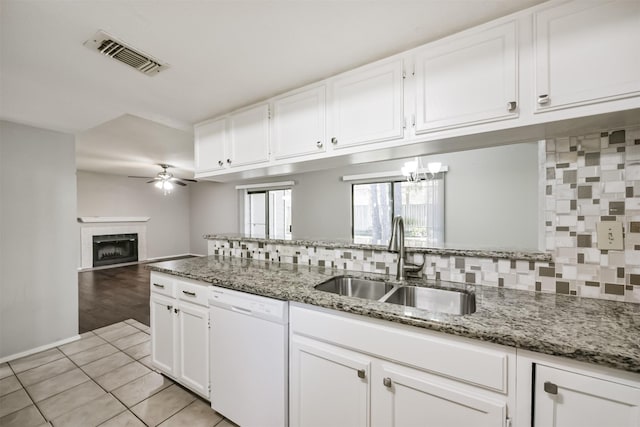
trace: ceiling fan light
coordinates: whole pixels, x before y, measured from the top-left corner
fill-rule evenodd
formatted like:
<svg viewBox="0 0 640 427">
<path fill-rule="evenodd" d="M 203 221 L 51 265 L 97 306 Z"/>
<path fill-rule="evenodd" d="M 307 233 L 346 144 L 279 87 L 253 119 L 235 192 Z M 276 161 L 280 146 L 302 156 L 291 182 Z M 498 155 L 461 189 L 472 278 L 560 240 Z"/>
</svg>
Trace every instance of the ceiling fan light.
<svg viewBox="0 0 640 427">
<path fill-rule="evenodd" d="M 154 184 L 156 188 L 162 189 L 163 187 L 163 181 L 158 181 Z"/>
<path fill-rule="evenodd" d="M 171 182 L 167 181 L 163 181 L 162 184 L 162 188 L 165 190 L 169 191 L 173 189 L 174 187 L 174 186 Z"/>
</svg>

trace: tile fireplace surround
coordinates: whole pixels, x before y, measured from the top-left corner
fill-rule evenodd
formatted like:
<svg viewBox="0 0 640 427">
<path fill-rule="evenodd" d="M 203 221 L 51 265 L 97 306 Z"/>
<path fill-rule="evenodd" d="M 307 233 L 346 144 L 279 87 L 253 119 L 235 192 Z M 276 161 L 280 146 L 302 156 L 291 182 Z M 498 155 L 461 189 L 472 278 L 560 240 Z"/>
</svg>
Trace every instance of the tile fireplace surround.
<svg viewBox="0 0 640 427">
<path fill-rule="evenodd" d="M 80 269 L 88 269 L 93 268 L 93 236 L 100 235 L 125 234 L 138 234 L 138 260 L 143 261 L 147 259 L 147 253 L 146 222 L 150 217 L 82 217 L 77 219 L 80 224 L 80 240 L 81 244 L 80 257 Z"/>
</svg>

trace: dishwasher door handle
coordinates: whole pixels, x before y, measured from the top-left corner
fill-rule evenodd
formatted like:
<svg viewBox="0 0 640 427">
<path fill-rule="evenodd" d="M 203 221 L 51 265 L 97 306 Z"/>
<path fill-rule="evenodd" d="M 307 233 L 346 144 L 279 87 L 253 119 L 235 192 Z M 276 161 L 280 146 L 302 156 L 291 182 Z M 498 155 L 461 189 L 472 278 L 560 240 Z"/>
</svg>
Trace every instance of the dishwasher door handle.
<svg viewBox="0 0 640 427">
<path fill-rule="evenodd" d="M 249 309 L 244 308 L 235 306 L 230 306 L 231 310 L 240 313 L 250 315 L 254 313 Z"/>
</svg>

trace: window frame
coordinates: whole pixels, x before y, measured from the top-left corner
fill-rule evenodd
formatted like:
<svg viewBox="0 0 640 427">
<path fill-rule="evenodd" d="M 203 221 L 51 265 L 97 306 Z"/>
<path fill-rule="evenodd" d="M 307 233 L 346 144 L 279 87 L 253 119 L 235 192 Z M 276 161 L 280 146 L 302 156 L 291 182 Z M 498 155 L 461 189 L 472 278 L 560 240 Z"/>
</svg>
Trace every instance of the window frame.
<svg viewBox="0 0 640 427">
<path fill-rule="evenodd" d="M 236 189 L 243 190 L 241 215 L 242 215 L 240 223 L 241 227 L 241 233 L 253 238 L 272 239 L 277 239 L 271 236 L 270 229 L 270 223 L 271 219 L 270 210 L 270 200 L 269 193 L 276 191 L 289 191 L 291 199 L 293 196 L 293 185 L 275 185 L 271 186 L 263 184 L 253 186 L 237 186 Z M 265 210 L 264 214 L 265 222 L 264 228 L 265 232 L 263 236 L 253 236 L 251 224 L 251 213 L 250 196 L 254 194 L 264 194 L 264 200 Z M 290 217 L 289 229 L 281 239 L 286 240 L 290 240 L 292 231 L 292 217 Z M 249 223 L 247 220 L 247 214 L 249 214 Z M 289 233 L 289 237 L 285 236 Z"/>
<path fill-rule="evenodd" d="M 354 195 L 356 185 L 365 185 L 388 184 L 390 188 L 390 193 L 391 217 L 390 219 L 392 224 L 396 209 L 396 194 L 395 184 L 401 184 L 408 181 L 406 179 L 402 179 L 390 177 L 389 179 L 378 179 L 359 182 L 352 182 L 351 187 L 351 238 L 355 243 L 355 200 Z M 444 194 L 445 172 L 448 170 L 444 169 L 437 173 L 433 179 L 434 180 L 442 180 L 442 193 L 441 198 L 442 222 L 441 241 L 435 244 L 437 245 L 444 245 L 445 237 L 444 221 L 445 217 L 445 199 Z M 424 246 L 412 246 L 414 247 L 422 247 Z M 413 247 L 408 244 L 407 247 Z"/>
</svg>

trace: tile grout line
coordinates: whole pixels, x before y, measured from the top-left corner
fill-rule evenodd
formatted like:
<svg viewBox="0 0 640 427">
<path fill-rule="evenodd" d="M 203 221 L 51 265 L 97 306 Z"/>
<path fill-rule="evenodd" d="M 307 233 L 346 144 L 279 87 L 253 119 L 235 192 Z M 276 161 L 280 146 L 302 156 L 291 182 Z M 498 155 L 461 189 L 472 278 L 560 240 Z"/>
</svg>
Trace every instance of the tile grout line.
<svg viewBox="0 0 640 427">
<path fill-rule="evenodd" d="M 27 372 L 31 370 L 36 369 L 49 363 L 50 363 L 67 358 L 65 359 L 69 360 L 69 362 L 87 376 L 88 380 L 82 383 L 72 387 L 66 390 L 63 390 L 59 392 L 47 397 L 46 399 L 42 399 L 42 401 L 53 397 L 72 389 L 77 386 L 85 383 L 90 381 L 92 382 L 99 387 L 107 394 L 109 394 L 117 400 L 126 408 L 124 412 L 128 410 L 133 413 L 127 405 L 122 402 L 115 396 L 103 387 L 88 374 L 87 373 L 84 369 L 69 357 L 60 347 L 61 346 L 53 347 L 56 349 L 64 356 L 60 358 L 50 362 L 45 363 L 41 365 L 28 369 L 22 372 Z M 31 406 L 32 404 L 38 411 L 42 416 L 44 420 L 48 422 L 52 422 L 53 420 L 48 419 L 42 412 L 32 396 L 27 389 L 27 388 L 19 378 L 18 376 L 8 361 L 7 364 L 13 374 L 29 398 L 31 402 Z M 90 332 L 95 336 L 101 338 L 105 343 L 113 346 L 113 344 L 109 341 L 103 338 L 98 334 L 92 331 L 88 331 L 84 333 Z M 118 351 L 119 352 L 123 353 L 131 358 L 135 362 L 141 363 L 137 361 L 139 360 L 129 356 L 126 352 L 125 354 L 124 350 L 114 346 Z M 45 381 L 56 378 L 61 375 L 65 374 L 71 371 L 68 371 L 61 373 L 45 380 L 42 381 Z M 108 355 L 91 362 L 89 363 L 92 363 L 105 358 L 111 356 L 109 355 Z M 22 408 L 18 410 L 5 415 L 6 416 L 13 414 L 16 412 L 26 408 Z M 142 332 L 147 333 L 139 328 L 138 328 L 133 325 L 130 325 Z M 92 347 L 81 351 L 86 351 L 91 349 L 95 347 Z M 112 417 L 113 418 L 121 414 L 123 412 L 121 412 Z M 119 323 L 123 323 L 124 325 L 124 321 L 120 322 L 116 322 Z M 32 386 L 36 384 L 39 384 L 37 383 L 33 384 L 32 385 Z M 88 337 L 86 337 L 82 339 L 86 339 Z M 125 337 L 120 337 L 120 338 L 124 338 Z M 110 326 L 112 325 L 108 325 L 106 326 Z M 98 345 L 102 345 L 104 344 L 100 344 Z M 132 334 L 129 335 L 133 335 L 133 332 Z M 107 419 L 105 422 L 108 421 Z M 125 324 L 128 325 L 130 324 Z M 131 347 L 126 347 L 129 348 Z M 133 381 L 136 379 L 132 380 Z"/>
<path fill-rule="evenodd" d="M 144 421 L 139 418 L 132 410 L 131 412 L 131 408 L 119 399 L 109 391 L 107 390 L 93 378 L 86 373 L 82 368 L 82 367 L 76 364 L 73 360 L 69 359 L 76 366 L 84 373 L 89 377 L 92 382 L 93 382 L 99 387 L 107 394 L 111 395 L 115 400 L 122 404 L 125 409 L 125 410 L 116 414 L 112 417 L 108 419 L 101 423 L 100 424 L 100 425 L 105 423 L 114 418 L 119 416 L 123 413 L 127 411 L 131 413 L 139 420 L 145 425 Z M 88 331 L 88 332 L 92 332 L 94 335 L 99 337 L 104 340 L 107 344 L 111 345 L 118 350 L 118 352 L 124 353 L 126 355 L 132 358 L 133 360 L 134 361 L 130 363 L 138 362 L 138 359 L 136 359 L 130 356 L 121 349 L 113 345 L 112 342 L 103 338 L 98 334 L 92 331 Z M 104 359 L 105 358 L 110 356 L 112 355 L 108 355 L 88 363 L 87 364 Z M 138 377 L 127 383 L 120 386 L 121 387 L 130 383 L 140 378 L 141 377 Z M 128 323 L 124 323 L 124 322 L 125 321 L 117 322 L 118 323 L 122 323 L 128 325 Z M 67 358 L 69 357 L 63 352 Z M 139 328 L 135 328 L 137 329 L 141 331 Z M 108 325 L 106 326 L 110 326 L 112 325 Z M 125 337 L 121 337 L 119 338 L 123 338 Z M 94 399 L 95 400 L 99 398 Z M 126 347 L 129 348 L 131 347 Z M 89 350 L 91 349 L 86 349 Z M 82 350 L 85 351 L 87 350 Z M 91 402 L 86 402 L 89 403 Z"/>
<path fill-rule="evenodd" d="M 88 383 L 89 381 L 98 386 L 104 393 L 109 395 L 123 406 L 124 410 L 101 422 L 101 425 L 121 415 L 126 412 L 130 412 L 138 420 L 144 425 L 148 425 L 141 418 L 132 411 L 132 407 L 140 403 L 139 401 L 131 407 L 126 404 L 111 392 L 107 390 L 92 377 L 77 363 L 59 347 L 53 347 L 61 353 L 62 357 L 53 361 L 39 365 L 24 371 L 27 372 L 33 369 L 36 369 L 49 363 L 52 363 L 66 358 L 74 368 L 80 370 L 88 379 L 82 383 L 76 385 L 67 389 L 54 394 L 41 401 L 43 401 L 59 395 L 72 389 L 82 384 Z M 117 351 L 112 354 L 122 353 L 134 360 L 130 363 L 138 362 L 149 369 L 150 373 L 154 373 L 168 379 L 171 383 L 171 385 L 176 385 L 181 389 L 192 395 L 194 399 L 186 405 L 167 417 L 166 419 L 161 420 L 158 424 L 165 422 L 175 416 L 198 400 L 205 402 L 205 400 L 192 392 L 187 388 L 176 382 L 171 378 L 166 376 L 161 372 L 151 366 L 147 366 L 139 361 L 149 355 L 146 355 L 140 358 L 133 357 L 125 352 L 125 350 L 144 343 L 144 342 L 133 345 L 123 349 L 121 349 L 113 345 L 112 342 L 104 338 L 93 331 L 88 331 L 84 333 L 90 332 L 93 334 L 89 336 L 83 337 L 83 339 L 98 337 L 102 339 L 105 342 L 81 351 L 88 351 L 101 345 L 108 344 L 116 348 Z M 18 377 L 12 366 L 7 362 L 8 367 L 30 400 L 30 404 L 36 408 L 38 412 L 47 423 L 53 424 L 53 420 L 48 419 L 36 403 L 24 384 Z M 116 322 L 132 326 L 136 329 L 150 336 L 150 331 L 144 330 L 135 325 L 123 322 Z M 143 399 L 143 401 L 148 399 L 167 389 L 168 387 L 157 391 Z M 227 418 L 219 414 L 223 417 L 216 423 L 212 426 L 217 426 L 227 421 Z M 72 371 L 70 370 L 43 380 L 46 381 L 56 378 L 59 376 Z M 143 377 L 143 376 L 135 378 L 128 382 L 117 387 L 123 387 Z M 59 414 L 56 418 L 82 407 L 81 405 L 80 407 L 71 409 L 63 414 Z M 112 355 L 105 356 L 88 363 L 92 363 L 101 360 Z M 85 403 L 85 405 L 94 401 L 99 398 L 97 398 Z M 139 323 L 149 329 L 149 327 L 140 322 Z M 116 340 L 125 337 L 120 337 L 115 339 Z M 15 411 L 10 414 L 4 416 L 13 414 L 17 411 Z M 18 411 L 22 410 L 26 408 L 21 408 Z M 107 372 L 102 375 L 109 374 Z M 138 332 L 134 332 L 132 335 Z"/>
<path fill-rule="evenodd" d="M 46 422 L 50 422 L 44 415 L 40 409 L 36 404 L 36 403 L 31 395 L 12 367 L 8 361 L 7 365 L 24 391 L 27 395 L 31 402 L 31 405 L 35 407 L 38 412 Z M 28 407 L 28 406 L 18 410 L 5 415 L 3 417 L 13 414 Z M 57 349 L 59 347 L 54 347 Z M 23 371 L 25 372 L 29 370 Z M 18 391 L 20 390 L 15 390 Z"/>
<path fill-rule="evenodd" d="M 106 420 L 102 423 L 100 425 L 105 423 L 112 419 L 117 417 L 121 415 L 121 414 L 125 412 L 129 412 L 141 422 L 146 426 L 147 424 L 135 414 L 127 404 L 121 400 L 115 395 L 103 387 L 92 378 L 90 377 L 92 381 L 98 385 L 106 393 L 110 395 L 120 403 L 122 404 L 125 409 L 124 411 L 120 412 L 112 417 Z M 132 363 L 136 363 L 134 362 L 140 363 L 139 360 L 134 358 L 127 354 L 124 350 L 114 346 L 118 351 L 125 354 L 133 359 Z M 116 323 L 123 323 L 132 326 L 145 334 L 146 332 L 139 328 L 123 321 Z M 108 344 L 113 346 L 112 342 L 103 338 L 98 334 L 92 331 L 95 335 L 103 339 Z M 119 388 L 131 383 L 132 382 L 137 380 L 142 377 L 138 377 L 118 387 Z M 95 360 L 97 361 L 105 358 L 111 356 L 109 355 L 102 358 Z M 158 393 L 159 391 L 147 397 L 147 399 L 154 395 Z M 135 344 L 126 348 L 130 348 L 139 344 Z M 150 369 L 151 372 L 156 372 L 154 369 Z M 82 369 L 79 365 L 78 368 Z M 106 326 L 111 326 L 110 324 Z M 119 338 L 124 338 L 123 336 Z M 89 363 L 96 362 L 93 361 Z M 84 370 L 82 371 L 86 374 Z M 128 320 L 130 319 L 125 319 Z M 146 334 L 149 335 L 151 334 Z M 130 335 L 125 335 L 128 336 Z M 115 354 L 117 353 L 112 353 Z M 125 366 L 127 365 L 122 365 Z"/>
</svg>

